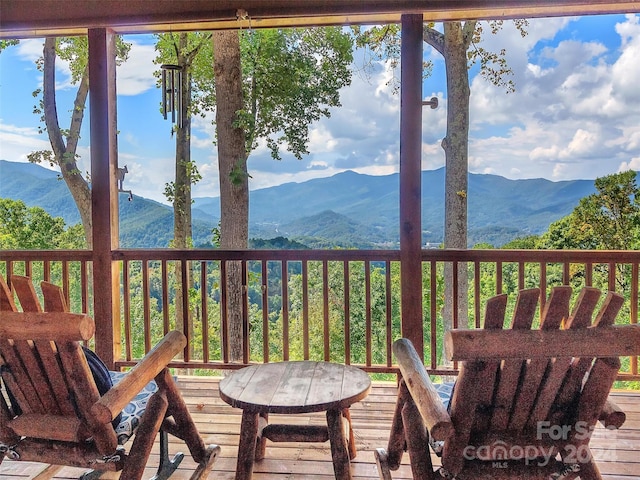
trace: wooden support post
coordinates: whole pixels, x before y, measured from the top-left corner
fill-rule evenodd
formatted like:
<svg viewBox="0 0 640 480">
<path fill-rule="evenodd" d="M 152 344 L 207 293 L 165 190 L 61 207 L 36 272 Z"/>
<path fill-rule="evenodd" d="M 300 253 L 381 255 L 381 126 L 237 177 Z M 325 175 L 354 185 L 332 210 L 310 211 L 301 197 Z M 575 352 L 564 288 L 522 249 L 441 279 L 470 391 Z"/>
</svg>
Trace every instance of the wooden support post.
<svg viewBox="0 0 640 480">
<path fill-rule="evenodd" d="M 326 413 L 330 444 L 333 462 L 335 476 L 336 480 L 351 480 L 350 464 L 347 441 L 344 435 L 342 420 L 342 414 L 340 410 L 328 410 Z"/>
<path fill-rule="evenodd" d="M 119 317 L 120 313 L 119 296 L 119 271 L 112 265 L 111 251 L 118 247 L 118 197 L 116 188 L 117 150 L 116 135 L 117 129 L 116 108 L 115 33 L 102 27 L 88 30 L 89 85 L 91 158 L 92 201 L 92 228 L 94 303 L 94 316 L 97 328 L 95 341 L 97 353 L 109 367 L 113 368 L 115 358 L 120 356 Z"/>
<path fill-rule="evenodd" d="M 421 215 L 421 178 L 422 82 L 423 50 L 422 45 L 423 15 L 402 15 L 401 75 L 400 162 L 400 239 L 402 306 L 402 336 L 411 340 L 420 357 L 424 358 L 422 306 L 422 274 L 421 251 L 422 240 Z"/>
<path fill-rule="evenodd" d="M 243 410 L 237 461 L 236 473 L 235 480 L 248 480 L 252 478 L 253 467 L 255 456 L 256 442 L 258 426 L 258 420 L 259 414 L 247 410 Z"/>
</svg>

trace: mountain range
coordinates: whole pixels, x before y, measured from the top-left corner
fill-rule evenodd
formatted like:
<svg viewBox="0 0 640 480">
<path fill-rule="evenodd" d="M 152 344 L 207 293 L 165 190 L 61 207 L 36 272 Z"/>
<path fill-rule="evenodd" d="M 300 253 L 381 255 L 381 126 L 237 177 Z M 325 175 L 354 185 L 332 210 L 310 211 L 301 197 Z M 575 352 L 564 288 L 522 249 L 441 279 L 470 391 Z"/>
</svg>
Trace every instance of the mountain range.
<svg viewBox="0 0 640 480">
<path fill-rule="evenodd" d="M 397 248 L 399 240 L 399 175 L 373 176 L 347 171 L 325 178 L 320 178 L 298 183 L 289 183 L 250 192 L 250 237 L 266 239 L 285 237 L 313 248 L 341 247 L 370 248 Z M 485 241 L 497 247 L 517 237 L 544 233 L 551 223 L 569 214 L 582 198 L 596 191 L 592 179 L 554 182 L 544 179 L 513 180 L 495 175 L 469 173 L 468 214 L 469 246 Z M 40 206 L 53 216 L 61 216 L 70 226 L 81 220 L 68 189 L 58 173 L 35 164 L 0 160 L 0 197 L 21 200 L 28 206 Z M 120 194 L 119 202 L 120 224 L 120 245 L 124 248 L 165 248 L 173 235 L 172 207 L 135 195 L 130 202 L 127 194 Z M 443 240 L 444 210 L 444 168 L 422 172 L 422 220 L 424 243 L 437 244 Z M 197 197 L 193 205 L 193 236 L 195 245 L 206 245 L 212 240 L 211 230 L 219 224 L 220 197 Z"/>
</svg>

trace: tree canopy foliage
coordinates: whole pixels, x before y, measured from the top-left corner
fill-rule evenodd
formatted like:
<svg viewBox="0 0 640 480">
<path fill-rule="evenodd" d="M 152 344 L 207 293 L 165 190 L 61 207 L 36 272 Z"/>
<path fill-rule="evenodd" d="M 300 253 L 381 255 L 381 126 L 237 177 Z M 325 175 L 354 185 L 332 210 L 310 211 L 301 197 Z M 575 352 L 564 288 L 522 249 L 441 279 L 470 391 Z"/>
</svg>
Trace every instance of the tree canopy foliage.
<svg viewBox="0 0 640 480">
<path fill-rule="evenodd" d="M 593 249 L 634 250 L 640 248 L 640 193 L 636 181 L 636 171 L 628 171 L 597 178 L 595 184 L 597 192 L 582 199 L 571 214 L 553 223 L 545 234 L 540 239 L 539 248 L 554 249 Z"/>
<path fill-rule="evenodd" d="M 83 230 L 80 224 L 66 228 L 64 220 L 60 217 L 53 217 L 40 207 L 27 207 L 25 203 L 19 200 L 4 199 L 0 198 L 0 249 L 63 249 L 82 248 L 84 244 Z"/>
</svg>

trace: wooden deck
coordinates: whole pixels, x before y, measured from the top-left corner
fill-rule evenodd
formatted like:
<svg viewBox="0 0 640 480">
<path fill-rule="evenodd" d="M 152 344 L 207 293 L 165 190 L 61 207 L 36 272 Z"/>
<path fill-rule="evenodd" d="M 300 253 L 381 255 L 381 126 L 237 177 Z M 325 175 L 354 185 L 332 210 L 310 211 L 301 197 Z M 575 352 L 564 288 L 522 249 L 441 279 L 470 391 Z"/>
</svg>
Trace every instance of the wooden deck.
<svg viewBox="0 0 640 480">
<path fill-rule="evenodd" d="M 218 379 L 189 376 L 179 377 L 179 386 L 206 442 L 219 444 L 222 448 L 221 458 L 217 461 L 209 478 L 213 480 L 232 480 L 234 476 L 241 418 L 241 411 L 230 407 L 218 397 Z M 624 392 L 613 392 L 612 397 L 627 412 L 627 421 L 620 431 L 607 431 L 599 426 L 594 434 L 591 445 L 605 479 L 610 480 L 640 479 L 640 393 Z M 358 480 L 373 480 L 378 478 L 373 452 L 375 448 L 386 446 L 395 400 L 395 384 L 375 382 L 371 394 L 363 401 L 354 405 L 351 410 L 357 442 L 358 456 L 352 463 L 352 476 Z M 296 480 L 328 480 L 334 478 L 329 444 L 268 443 L 266 458 L 255 466 L 253 478 L 257 480 L 277 479 Z M 0 480 L 47 479 L 75 479 L 83 470 L 68 468 L 50 467 L 46 465 L 6 460 L 0 466 Z M 325 420 L 324 414 L 278 417 L 278 423 L 322 424 Z M 179 470 L 171 478 L 177 480 L 188 479 L 195 466 L 187 452 Z M 411 479 L 411 474 L 406 454 L 403 466 L 393 474 L 393 479 Z M 145 478 L 151 478 L 158 461 L 154 447 Z M 185 445 L 173 440 L 169 448 L 172 454 L 183 449 Z"/>
</svg>

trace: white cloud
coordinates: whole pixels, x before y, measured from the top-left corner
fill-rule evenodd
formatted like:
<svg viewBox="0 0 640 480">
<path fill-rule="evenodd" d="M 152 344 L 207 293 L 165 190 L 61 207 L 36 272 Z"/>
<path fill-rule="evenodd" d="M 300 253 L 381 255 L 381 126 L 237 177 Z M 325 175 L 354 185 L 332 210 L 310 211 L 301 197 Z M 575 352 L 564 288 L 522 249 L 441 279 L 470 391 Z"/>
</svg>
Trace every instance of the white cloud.
<svg viewBox="0 0 640 480">
<path fill-rule="evenodd" d="M 25 40 L 21 40 L 17 47 L 18 52 L 19 56 L 28 61 L 34 62 L 43 55 L 43 49 L 44 43 L 42 39 L 27 39 Z"/>
<path fill-rule="evenodd" d="M 152 72 L 158 68 L 153 63 L 156 53 L 153 45 L 145 45 L 130 41 L 131 45 L 128 60 L 120 65 L 117 69 L 117 91 L 118 95 L 131 96 L 140 94 L 148 90 L 156 88 L 156 80 Z"/>
<path fill-rule="evenodd" d="M 640 155 L 640 90 L 636 85 L 640 72 L 636 60 L 640 54 L 640 28 L 637 14 L 626 17 L 615 29 L 621 35 L 619 52 L 606 47 L 614 42 L 604 40 L 614 32 L 593 32 L 594 40 L 584 41 L 569 39 L 558 42 L 551 41 L 555 35 L 554 29 L 546 29 L 541 37 L 543 48 L 531 49 L 531 39 L 523 40 L 530 44 L 523 50 L 515 37 L 511 43 L 503 40 L 510 53 L 509 65 L 523 65 L 522 70 L 515 70 L 516 94 L 507 95 L 477 77 L 472 80 L 471 109 L 470 168 L 476 172 L 491 168 L 500 175 L 525 178 L 537 176 L 556 179 L 577 178 L 592 178 L 614 172 L 621 163 Z M 548 20 L 540 20 L 535 23 L 536 29 Z M 561 27 L 566 21 L 555 24 Z"/>
<path fill-rule="evenodd" d="M 637 86 L 640 70 L 640 14 L 619 17 L 615 29 L 585 31 L 579 20 L 572 18 L 531 19 L 524 39 L 508 20 L 497 35 L 486 35 L 483 47 L 495 51 L 505 47 L 508 63 L 513 69 L 516 92 L 511 95 L 475 75 L 476 69 L 471 70 L 469 163 L 471 171 L 503 175 L 512 178 L 546 177 L 555 179 L 593 178 L 628 167 L 640 169 L 640 90 Z M 352 85 L 341 92 L 342 107 L 333 109 L 331 118 L 320 121 L 310 127 L 309 155 L 299 162 L 283 151 L 283 161 L 272 160 L 265 142 L 261 140 L 249 159 L 250 187 L 256 188 L 332 175 L 346 169 L 372 174 L 387 174 L 399 171 L 400 97 L 393 93 L 389 80 L 398 75 L 385 63 L 374 63 L 367 78 L 354 72 Z M 128 165 L 129 173 L 125 181 L 134 192 L 161 201 L 164 183 L 172 180 L 175 145 L 169 135 L 170 126 L 158 115 L 159 95 L 152 72 L 156 69 L 153 46 L 134 36 L 129 61 L 118 68 L 120 163 Z M 426 170 L 444 166 L 444 154 L 440 143 L 446 131 L 447 102 L 441 56 L 427 47 L 424 53 L 436 63 L 435 76 L 427 81 L 422 97 L 438 96 L 440 105 L 436 110 L 423 108 L 422 139 L 422 165 Z M 194 188 L 194 195 L 218 195 L 217 156 L 212 112 L 204 119 L 195 116 L 192 120 L 192 158 L 196 160 L 203 179 Z M 9 118 L 6 107 L 1 114 L 4 120 L 0 126 L 0 156 L 12 160 L 26 160 L 26 153 L 34 149 L 49 148 L 47 138 Z M 42 40 L 27 40 L 19 44 L 19 57 L 31 63 L 19 67 L 34 70 L 28 81 L 40 78 L 33 61 L 42 54 Z M 57 81 L 59 89 L 69 81 L 68 69 L 60 61 Z M 132 117 L 145 125 L 147 136 L 141 134 Z M 136 105 L 145 97 L 144 109 L 124 106 Z M 37 116 L 32 115 L 32 125 L 37 125 Z M 90 139 L 85 132 L 83 146 Z M 89 157 L 83 151 L 83 161 Z"/>
<path fill-rule="evenodd" d="M 38 133 L 38 129 L 31 127 L 20 127 L 9 124 L 5 124 L 3 120 L 0 120 L 0 159 L 25 162 L 28 161 L 27 155 L 33 151 L 40 150 L 50 150 L 50 144 L 46 138 Z"/>
<path fill-rule="evenodd" d="M 617 173 L 619 173 L 624 172 L 629 170 L 633 170 L 637 172 L 640 171 L 640 157 L 634 157 L 636 158 L 632 158 L 629 162 L 622 162 L 619 167 Z"/>
</svg>

